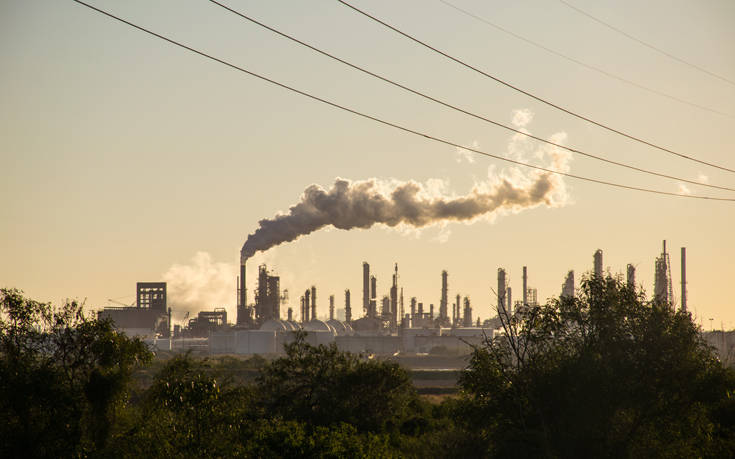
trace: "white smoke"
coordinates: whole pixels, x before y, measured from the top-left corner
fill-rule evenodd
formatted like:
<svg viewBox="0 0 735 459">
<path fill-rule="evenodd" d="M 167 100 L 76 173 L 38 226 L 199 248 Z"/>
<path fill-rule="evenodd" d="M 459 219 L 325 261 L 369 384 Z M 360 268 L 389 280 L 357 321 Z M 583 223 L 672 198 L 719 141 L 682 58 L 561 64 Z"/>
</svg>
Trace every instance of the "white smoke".
<svg viewBox="0 0 735 459">
<path fill-rule="evenodd" d="M 236 291 L 235 280 L 238 273 L 237 265 L 230 263 L 214 262 L 210 254 L 199 250 L 191 259 L 189 264 L 173 264 L 162 277 L 167 284 L 168 301 L 180 320 L 188 311 L 192 317 L 202 310 L 211 310 L 217 307 L 227 307 L 229 312 L 234 310 Z"/>
<path fill-rule="evenodd" d="M 259 252 L 330 226 L 339 229 L 367 229 L 377 224 L 392 227 L 406 226 L 416 228 L 445 224 L 449 222 L 473 222 L 481 218 L 492 219 L 499 214 L 521 211 L 542 205 L 557 207 L 565 204 L 568 199 L 565 182 L 560 175 L 536 170 L 522 170 L 518 167 L 511 167 L 496 175 L 490 167 L 488 180 L 475 184 L 468 194 L 462 196 L 448 195 L 444 181 L 433 180 L 424 184 L 413 181 L 381 180 L 375 178 L 359 181 L 337 178 L 331 188 L 326 189 L 315 183 L 305 189 L 299 201 L 286 212 L 260 221 L 257 230 L 249 236 L 242 249 L 242 258 L 246 259 Z M 532 156 L 546 164 L 547 169 L 568 172 L 571 153 L 557 147 L 545 145 L 529 152 Z M 525 160 L 530 145 L 516 135 L 511 139 L 508 156 Z M 529 123 L 534 115 L 526 109 L 514 113 L 514 123 L 521 129 Z M 565 140 L 566 134 L 562 132 L 552 135 L 551 140 L 559 144 Z"/>
</svg>

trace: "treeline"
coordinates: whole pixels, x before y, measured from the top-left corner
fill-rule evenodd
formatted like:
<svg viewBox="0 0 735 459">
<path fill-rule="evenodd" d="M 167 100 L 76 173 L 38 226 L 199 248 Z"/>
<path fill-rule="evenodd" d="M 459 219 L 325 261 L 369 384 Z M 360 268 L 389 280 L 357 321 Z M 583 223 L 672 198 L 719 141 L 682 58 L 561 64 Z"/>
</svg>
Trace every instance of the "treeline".
<svg viewBox="0 0 735 459">
<path fill-rule="evenodd" d="M 143 343 L 116 333 L 109 322 L 87 318 L 78 303 L 70 302 L 58 308 L 23 297 L 18 290 L 5 289 L 0 292 L 0 457 L 535 457 L 735 457 L 735 374 L 720 363 L 689 315 L 660 304 L 646 302 L 643 296 L 613 279 L 586 279 L 577 298 L 563 298 L 501 317 L 504 332 L 476 349 L 459 381 L 460 393 L 436 405 L 419 398 L 407 372 L 394 362 L 371 360 L 329 347 L 308 345 L 301 334 L 286 347 L 286 355 L 270 362 L 258 361 L 258 375 L 251 384 L 232 380 L 220 366 L 182 355 L 152 367 L 152 356 Z M 145 384 L 134 374 L 146 373 Z"/>
</svg>

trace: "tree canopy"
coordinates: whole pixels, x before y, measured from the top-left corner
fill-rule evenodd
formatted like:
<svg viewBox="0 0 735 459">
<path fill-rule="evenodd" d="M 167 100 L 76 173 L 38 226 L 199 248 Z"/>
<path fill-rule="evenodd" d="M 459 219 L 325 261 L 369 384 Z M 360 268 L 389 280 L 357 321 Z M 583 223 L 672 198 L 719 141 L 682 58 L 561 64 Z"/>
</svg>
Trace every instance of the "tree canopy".
<svg viewBox="0 0 735 459">
<path fill-rule="evenodd" d="M 466 414 L 481 431 L 486 454 L 499 457 L 722 457 L 733 453 L 733 430 L 720 422 L 724 416 L 733 416 L 735 382 L 732 371 L 724 368 L 704 341 L 688 313 L 674 310 L 670 305 L 645 301 L 643 293 L 629 288 L 613 278 L 592 277 L 583 281 L 579 294 L 575 298 L 562 297 L 542 306 L 523 308 L 516 314 L 503 316 L 504 332 L 476 349 L 460 383 L 470 402 L 466 406 Z"/>
</svg>

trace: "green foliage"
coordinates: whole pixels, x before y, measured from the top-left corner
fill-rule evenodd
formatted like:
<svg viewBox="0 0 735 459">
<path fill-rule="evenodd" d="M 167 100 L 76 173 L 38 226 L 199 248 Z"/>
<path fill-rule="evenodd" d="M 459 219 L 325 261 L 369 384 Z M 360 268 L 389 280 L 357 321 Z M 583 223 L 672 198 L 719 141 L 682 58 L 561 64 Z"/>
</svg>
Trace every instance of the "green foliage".
<svg viewBox="0 0 735 459">
<path fill-rule="evenodd" d="M 728 448 L 725 437 L 734 424 L 719 424 L 713 408 L 720 407 L 722 420 L 733 413 L 728 401 L 735 387 L 732 373 L 724 368 L 705 344 L 688 314 L 675 311 L 667 304 L 647 304 L 640 295 L 611 278 L 595 278 L 584 280 L 579 298 L 555 300 L 544 306 L 527 309 L 515 317 L 504 317 L 505 334 L 488 341 L 474 352 L 469 367 L 459 380 L 467 396 L 467 404 L 459 410 L 462 420 L 480 429 L 479 442 L 483 454 L 500 457 L 511 455 L 517 457 L 679 457 L 706 456 Z"/>
<path fill-rule="evenodd" d="M 295 341 L 286 345 L 286 356 L 273 361 L 263 369 L 257 381 L 258 391 L 265 412 L 291 420 L 301 421 L 313 426 L 329 426 L 346 422 L 361 431 L 377 432 L 390 432 L 398 429 L 411 418 L 418 399 L 407 372 L 395 362 L 367 360 L 346 352 L 339 351 L 335 345 L 325 346 L 310 346 L 305 342 L 303 334 L 298 334 Z"/>
<path fill-rule="evenodd" d="M 134 414 L 121 429 L 108 450 L 124 457 L 226 457 L 236 452 L 237 439 L 242 423 L 247 420 L 251 394 L 247 387 L 222 386 L 206 367 L 186 354 L 170 359 L 157 374 L 153 384 L 143 393 L 142 402 Z"/>
<path fill-rule="evenodd" d="M 0 292 L 0 395 L 0 457 L 71 456 L 84 455 L 89 451 L 102 447 L 109 439 L 110 429 L 126 396 L 126 389 L 132 370 L 138 365 L 150 360 L 151 355 L 141 341 L 130 339 L 114 331 L 109 322 L 90 319 L 84 315 L 82 306 L 76 302 L 67 302 L 57 310 L 50 305 L 25 298 L 19 290 L 3 288 Z"/>
</svg>

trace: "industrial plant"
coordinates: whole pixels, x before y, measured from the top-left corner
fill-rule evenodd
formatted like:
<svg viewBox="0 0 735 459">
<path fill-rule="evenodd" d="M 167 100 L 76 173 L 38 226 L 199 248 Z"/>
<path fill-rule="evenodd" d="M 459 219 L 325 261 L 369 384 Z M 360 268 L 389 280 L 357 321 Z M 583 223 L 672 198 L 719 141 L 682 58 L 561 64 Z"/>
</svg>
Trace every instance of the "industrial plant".
<svg viewBox="0 0 735 459">
<path fill-rule="evenodd" d="M 183 324 L 172 325 L 171 318 L 172 308 L 167 304 L 166 284 L 161 282 L 139 282 L 136 287 L 136 303 L 120 307 L 106 307 L 99 312 L 99 317 L 112 319 L 115 326 L 129 334 L 143 336 L 160 349 L 201 351 L 205 353 L 260 354 L 278 354 L 299 329 L 307 333 L 307 341 L 316 344 L 335 343 L 340 349 L 367 354 L 421 354 L 441 351 L 451 355 L 466 354 L 485 337 L 502 332 L 502 322 L 498 316 L 482 321 L 474 313 L 470 297 L 450 292 L 450 275 L 445 269 L 437 275 L 438 303 L 425 302 L 415 296 L 406 299 L 400 280 L 399 266 L 395 262 L 389 285 L 384 294 L 380 294 L 378 279 L 367 261 L 362 263 L 362 311 L 353 310 L 351 289 L 344 289 L 342 308 L 337 309 L 337 297 L 333 294 L 321 295 L 316 285 L 308 285 L 298 297 L 298 310 L 289 307 L 289 291 L 281 288 L 280 278 L 264 264 L 257 267 L 257 282 L 250 303 L 246 283 L 248 257 L 242 255 L 236 286 L 237 309 L 234 324 L 229 322 L 226 309 L 221 307 L 199 312 L 196 317 L 189 318 L 187 313 Z M 538 290 L 529 286 L 529 269 L 523 265 L 521 293 L 514 303 L 508 272 L 505 268 L 497 268 L 497 289 L 490 289 L 491 303 L 495 313 L 509 317 L 525 307 L 538 305 Z M 671 263 L 665 240 L 661 253 L 654 261 L 654 300 L 675 306 Z M 682 311 L 687 311 L 686 274 L 686 249 L 681 247 L 681 294 L 679 304 Z M 575 298 L 575 273 L 571 269 L 564 278 L 560 291 L 561 298 Z M 596 250 L 592 258 L 592 276 L 603 276 L 603 250 Z M 628 263 L 625 274 L 628 287 L 636 289 L 636 267 Z M 317 310 L 321 297 L 328 300 L 328 319 L 317 318 Z"/>
</svg>

